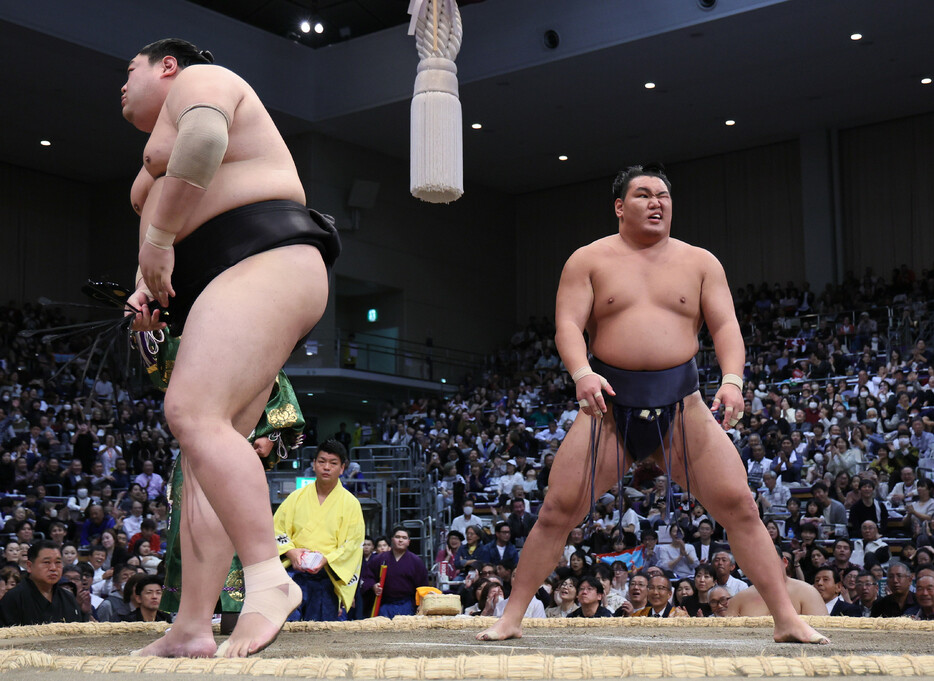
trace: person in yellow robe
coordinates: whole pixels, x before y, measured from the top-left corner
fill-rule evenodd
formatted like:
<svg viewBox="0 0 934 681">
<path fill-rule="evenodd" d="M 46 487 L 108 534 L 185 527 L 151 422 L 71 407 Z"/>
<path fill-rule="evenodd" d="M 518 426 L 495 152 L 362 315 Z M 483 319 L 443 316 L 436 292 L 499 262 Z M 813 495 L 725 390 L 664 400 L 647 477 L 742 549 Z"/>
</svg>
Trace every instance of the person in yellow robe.
<svg viewBox="0 0 934 681">
<path fill-rule="evenodd" d="M 280 556 L 290 563 L 292 578 L 303 591 L 303 602 L 289 617 L 289 621 L 332 621 L 343 619 L 352 602 L 359 582 L 365 527 L 360 502 L 343 487 L 339 479 L 348 464 L 347 451 L 341 443 L 331 439 L 320 445 L 313 464 L 316 481 L 291 493 L 274 514 L 275 533 Z"/>
</svg>

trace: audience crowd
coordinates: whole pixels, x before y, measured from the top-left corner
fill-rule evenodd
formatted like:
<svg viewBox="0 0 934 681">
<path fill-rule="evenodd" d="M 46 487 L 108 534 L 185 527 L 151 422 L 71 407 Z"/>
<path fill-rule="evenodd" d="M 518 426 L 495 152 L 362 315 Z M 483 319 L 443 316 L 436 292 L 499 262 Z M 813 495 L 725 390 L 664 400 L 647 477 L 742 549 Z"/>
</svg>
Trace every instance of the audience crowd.
<svg viewBox="0 0 934 681">
<path fill-rule="evenodd" d="M 926 304 L 934 292 L 934 274 L 898 269 L 887 282 L 870 271 L 814 296 L 806 286 L 750 286 L 736 292 L 736 312 L 747 341 L 745 417 L 729 433 L 746 468 L 749 487 L 791 577 L 813 586 L 833 615 L 934 617 L 934 379 L 930 313 Z M 61 553 L 60 586 L 73 592 L 83 619 L 162 619 L 155 593 L 162 590 L 161 553 L 168 512 L 165 485 L 179 448 L 164 420 L 158 391 L 133 392 L 95 363 L 90 337 L 55 339 L 19 334 L 64 323 L 60 313 L 48 307 L 9 305 L 0 309 L 0 508 L 4 548 L 0 565 L 0 598 L 20 583 L 32 566 L 29 548 L 47 540 Z M 439 586 L 461 595 L 465 614 L 501 614 L 510 593 L 512 576 L 546 490 L 555 452 L 578 414 L 572 383 L 553 347 L 553 325 L 544 318 L 517 332 L 481 376 L 467 376 L 453 397 L 428 396 L 386 408 L 379 421 L 334 434 L 344 445 L 381 444 L 407 447 L 432 487 L 431 507 L 444 528 L 434 570 Z M 620 486 L 597 499 L 592 513 L 569 537 L 559 565 L 528 608 L 527 617 L 724 616 L 733 597 L 749 586 L 730 555 L 730 539 L 702 506 L 668 481 L 661 468 L 650 459 L 632 468 Z M 406 551 L 395 531 L 390 537 L 364 540 L 364 586 L 348 616 L 366 616 L 379 590 L 373 568 L 383 551 Z M 708 337 L 701 335 L 702 376 L 714 385 L 719 379 Z M 348 489 L 365 489 L 362 472 L 351 462 L 343 476 Z"/>
</svg>

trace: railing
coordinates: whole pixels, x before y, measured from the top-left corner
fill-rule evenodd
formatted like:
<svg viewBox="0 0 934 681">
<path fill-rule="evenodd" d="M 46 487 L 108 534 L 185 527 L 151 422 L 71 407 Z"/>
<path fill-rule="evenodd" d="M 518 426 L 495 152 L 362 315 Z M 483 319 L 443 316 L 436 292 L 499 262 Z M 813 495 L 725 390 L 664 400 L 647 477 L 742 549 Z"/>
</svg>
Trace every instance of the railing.
<svg viewBox="0 0 934 681">
<path fill-rule="evenodd" d="M 338 330 L 334 343 L 337 366 L 424 380 L 447 382 L 457 385 L 467 373 L 475 373 L 488 363 L 485 355 L 473 352 L 374 334 L 361 334 L 351 339 L 351 334 Z"/>
</svg>

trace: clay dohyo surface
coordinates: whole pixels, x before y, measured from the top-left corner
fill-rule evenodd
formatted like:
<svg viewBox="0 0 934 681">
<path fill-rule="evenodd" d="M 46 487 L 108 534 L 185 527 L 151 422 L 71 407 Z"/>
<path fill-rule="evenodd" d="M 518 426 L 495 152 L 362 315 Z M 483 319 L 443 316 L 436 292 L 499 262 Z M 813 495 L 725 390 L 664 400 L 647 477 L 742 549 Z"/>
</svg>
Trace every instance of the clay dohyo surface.
<svg viewBox="0 0 934 681">
<path fill-rule="evenodd" d="M 769 628 L 652 628 L 630 627 L 549 628 L 527 629 L 522 639 L 480 644 L 473 637 L 481 628 L 466 622 L 462 628 L 344 632 L 337 630 L 298 632 L 283 631 L 276 642 L 261 654 L 265 658 L 331 657 L 337 658 L 438 657 L 479 654 L 490 655 L 504 654 L 521 655 L 536 654 L 562 656 L 611 655 L 776 656 L 781 657 L 867 655 L 928 655 L 934 648 L 934 633 L 927 631 L 888 631 L 822 628 L 832 641 L 830 646 L 783 644 L 772 642 Z M 160 637 L 156 632 L 129 632 L 118 635 L 48 636 L 33 639 L 23 638 L 0 639 L 0 650 L 34 650 L 52 655 L 108 657 L 127 654 Z"/>
</svg>

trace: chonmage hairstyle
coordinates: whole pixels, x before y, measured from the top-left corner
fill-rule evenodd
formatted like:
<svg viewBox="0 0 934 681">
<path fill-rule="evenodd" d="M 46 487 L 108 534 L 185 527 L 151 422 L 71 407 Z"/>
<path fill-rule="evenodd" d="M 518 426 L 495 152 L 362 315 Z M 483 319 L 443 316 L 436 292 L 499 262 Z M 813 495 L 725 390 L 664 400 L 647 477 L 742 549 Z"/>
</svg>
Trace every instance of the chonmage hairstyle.
<svg viewBox="0 0 934 681">
<path fill-rule="evenodd" d="M 181 39 L 167 38 L 152 43 L 140 49 L 139 54 L 148 57 L 149 63 L 153 64 L 168 56 L 174 57 L 182 68 L 195 64 L 214 64 L 214 57 L 208 50 L 200 50 L 190 42 Z"/>
</svg>

